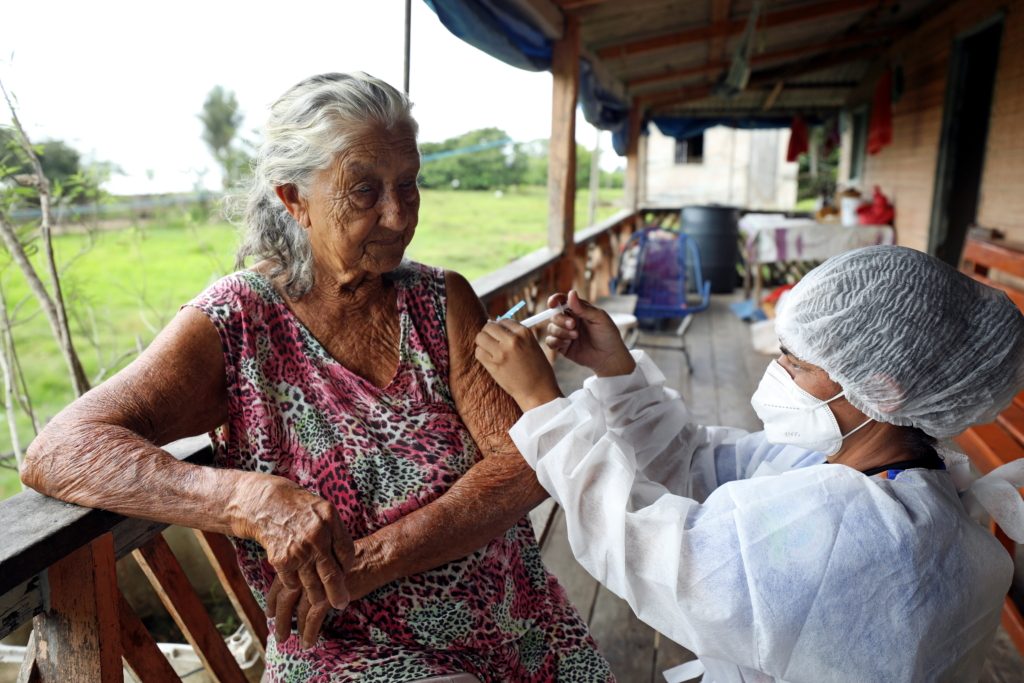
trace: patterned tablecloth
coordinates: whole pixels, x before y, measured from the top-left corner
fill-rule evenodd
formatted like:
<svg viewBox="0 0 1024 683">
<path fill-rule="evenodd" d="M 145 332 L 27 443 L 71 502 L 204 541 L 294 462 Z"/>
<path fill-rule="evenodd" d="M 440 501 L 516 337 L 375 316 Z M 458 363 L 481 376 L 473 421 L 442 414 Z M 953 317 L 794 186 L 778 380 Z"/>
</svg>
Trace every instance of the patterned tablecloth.
<svg viewBox="0 0 1024 683">
<path fill-rule="evenodd" d="M 829 223 L 819 223 L 811 219 L 787 218 L 781 215 L 765 214 L 748 214 L 740 220 L 740 229 L 743 233 L 748 263 L 760 264 L 802 260 L 824 260 L 834 255 L 859 247 L 882 244 L 895 244 L 895 234 L 892 226 L 861 225 L 850 227 Z"/>
</svg>

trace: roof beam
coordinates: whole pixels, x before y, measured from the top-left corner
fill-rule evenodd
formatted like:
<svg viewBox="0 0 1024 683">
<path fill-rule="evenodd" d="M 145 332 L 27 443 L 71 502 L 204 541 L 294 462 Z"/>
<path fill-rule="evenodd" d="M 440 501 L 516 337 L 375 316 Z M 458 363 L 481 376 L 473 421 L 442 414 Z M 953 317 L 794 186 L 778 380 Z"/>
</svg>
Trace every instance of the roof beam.
<svg viewBox="0 0 1024 683">
<path fill-rule="evenodd" d="M 741 33 L 746 25 L 746 17 L 732 19 L 728 18 L 708 24 L 624 44 L 607 46 L 597 51 L 598 56 L 604 59 L 614 59 L 670 47 L 705 41 L 720 37 L 727 37 Z M 821 3 L 767 12 L 758 21 L 758 29 L 770 28 L 821 19 L 826 17 L 858 11 L 877 6 L 884 0 L 831 0 Z"/>
<path fill-rule="evenodd" d="M 771 109 L 781 94 L 785 84 L 784 81 L 778 81 L 766 99 L 763 107 L 763 111 L 767 111 Z"/>
<path fill-rule="evenodd" d="M 812 56 L 828 51 L 853 47 L 861 47 L 894 37 L 899 32 L 891 29 L 867 34 L 861 33 L 834 40 L 827 40 L 754 56 L 751 60 L 751 68 L 769 63 Z M 633 89 L 667 81 L 683 80 L 691 77 L 712 75 L 729 66 L 727 61 L 707 62 L 702 65 L 660 73 L 650 74 L 626 81 L 627 87 Z"/>
<path fill-rule="evenodd" d="M 710 0 L 710 16 L 712 24 L 718 24 L 727 21 L 729 18 L 732 0 Z M 727 36 L 717 36 L 710 39 L 708 47 L 708 63 L 722 62 L 725 57 L 725 51 L 727 40 Z"/>
<path fill-rule="evenodd" d="M 560 6 L 564 10 L 570 12 L 596 5 L 603 4 L 609 0 L 555 0 L 556 4 Z"/>
<path fill-rule="evenodd" d="M 531 19 L 534 23 L 548 39 L 555 41 L 562 39 L 564 18 L 560 8 L 550 0 L 506 0 L 527 18 Z"/>
<path fill-rule="evenodd" d="M 747 88 L 757 88 L 769 86 L 810 73 L 853 61 L 872 59 L 882 52 L 882 47 L 866 51 L 856 48 L 826 54 L 818 55 L 800 62 L 770 69 L 752 75 Z M 662 91 L 639 96 L 636 100 L 649 109 L 701 99 L 712 95 L 714 85 L 709 83 Z M 793 87 L 800 87 L 794 84 L 789 84 Z"/>
</svg>

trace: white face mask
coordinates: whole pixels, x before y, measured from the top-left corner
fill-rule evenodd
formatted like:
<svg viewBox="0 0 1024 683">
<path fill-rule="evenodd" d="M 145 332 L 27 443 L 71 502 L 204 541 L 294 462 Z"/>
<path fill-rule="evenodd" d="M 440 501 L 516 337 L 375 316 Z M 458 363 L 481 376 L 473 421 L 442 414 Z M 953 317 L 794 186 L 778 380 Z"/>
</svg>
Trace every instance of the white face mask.
<svg viewBox="0 0 1024 683">
<path fill-rule="evenodd" d="M 845 438 L 854 433 L 870 422 L 870 418 L 847 434 L 843 435 L 836 419 L 828 404 L 844 395 L 845 390 L 827 400 L 819 399 L 798 386 L 791 376 L 777 361 L 772 360 L 751 400 L 751 405 L 764 424 L 767 439 L 770 443 L 795 445 L 830 456 L 839 451 Z"/>
</svg>

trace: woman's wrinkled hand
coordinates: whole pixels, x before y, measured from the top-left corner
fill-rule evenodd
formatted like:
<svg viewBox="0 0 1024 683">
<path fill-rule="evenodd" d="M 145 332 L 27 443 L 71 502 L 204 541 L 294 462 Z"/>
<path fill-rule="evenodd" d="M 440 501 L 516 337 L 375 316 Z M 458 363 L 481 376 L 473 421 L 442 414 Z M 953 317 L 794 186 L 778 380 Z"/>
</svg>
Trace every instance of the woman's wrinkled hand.
<svg viewBox="0 0 1024 683">
<path fill-rule="evenodd" d="M 477 335 L 475 357 L 491 375 L 497 384 L 515 400 L 522 410 L 526 411 L 562 396 L 551 365 L 531 330 L 516 322 L 509 320 L 489 321 Z"/>
<path fill-rule="evenodd" d="M 313 647 L 329 608 L 343 609 L 349 604 L 349 593 L 346 583 L 346 572 L 352 567 L 354 551 L 352 539 L 332 504 L 284 478 L 268 475 L 259 475 L 261 484 L 256 491 L 245 491 L 244 513 L 240 536 L 253 539 L 265 549 L 268 561 L 278 574 L 267 597 L 266 615 L 276 619 L 275 635 L 279 643 L 289 638 L 292 615 L 298 611 L 298 630 L 303 648 Z"/>
<path fill-rule="evenodd" d="M 567 303 L 567 311 L 557 315 L 547 325 L 546 345 L 578 364 L 591 369 L 599 376 L 605 377 L 632 373 L 635 363 L 616 326 L 607 312 L 580 298 L 574 290 L 567 294 L 553 294 L 548 301 L 549 309 Z"/>
</svg>

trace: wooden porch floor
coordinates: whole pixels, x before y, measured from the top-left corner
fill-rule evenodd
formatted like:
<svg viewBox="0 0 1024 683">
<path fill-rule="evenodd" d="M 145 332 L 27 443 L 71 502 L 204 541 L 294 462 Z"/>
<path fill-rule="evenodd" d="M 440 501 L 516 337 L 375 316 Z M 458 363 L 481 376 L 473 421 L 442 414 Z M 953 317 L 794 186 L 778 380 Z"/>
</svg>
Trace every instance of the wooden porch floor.
<svg viewBox="0 0 1024 683">
<path fill-rule="evenodd" d="M 670 386 L 679 390 L 698 423 L 735 426 L 751 430 L 760 429 L 760 423 L 748 401 L 772 357 L 755 352 L 751 347 L 749 327 L 730 311 L 729 306 L 739 296 L 715 295 L 708 311 L 696 315 L 685 335 L 685 342 L 694 367 L 692 375 L 687 369 L 679 338 L 672 333 L 642 333 L 636 348 L 645 349 L 664 373 Z M 588 622 L 592 633 L 620 683 L 661 683 L 663 671 L 695 657 L 688 650 L 662 636 L 636 618 L 626 603 L 598 584 L 573 558 L 567 537 L 564 516 L 549 500 L 531 513 L 546 566 L 561 581 L 573 603 Z M 1017 683 L 1024 680 L 1024 661 L 1013 647 L 1001 628 L 981 679 L 982 683 Z M 556 372 L 563 391 L 567 393 L 578 389 L 589 374 L 563 359 L 556 361 Z"/>
</svg>

